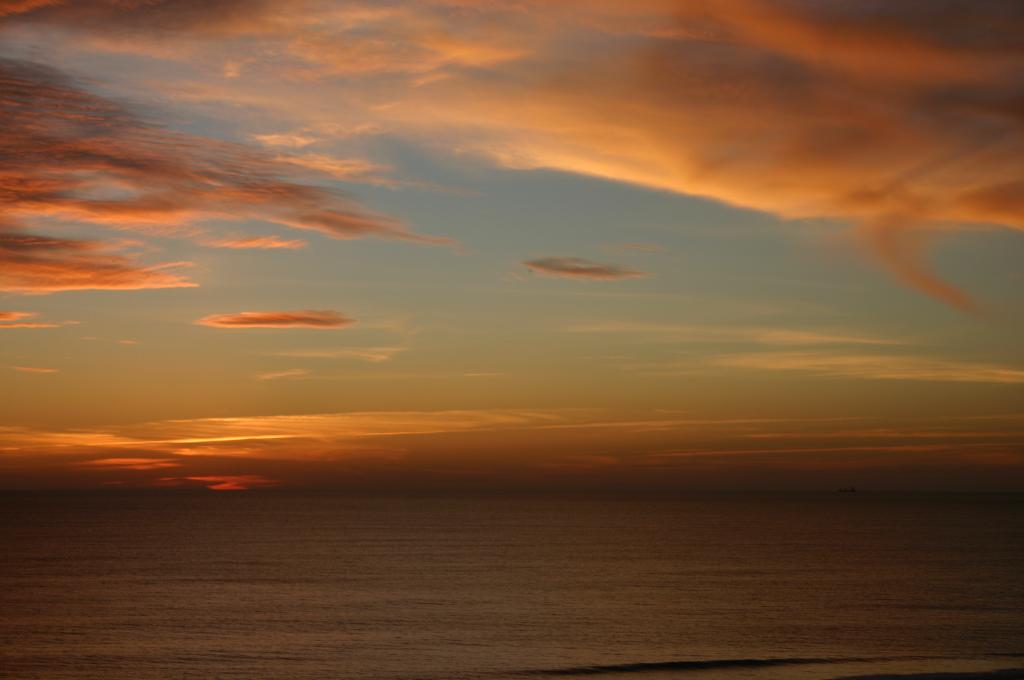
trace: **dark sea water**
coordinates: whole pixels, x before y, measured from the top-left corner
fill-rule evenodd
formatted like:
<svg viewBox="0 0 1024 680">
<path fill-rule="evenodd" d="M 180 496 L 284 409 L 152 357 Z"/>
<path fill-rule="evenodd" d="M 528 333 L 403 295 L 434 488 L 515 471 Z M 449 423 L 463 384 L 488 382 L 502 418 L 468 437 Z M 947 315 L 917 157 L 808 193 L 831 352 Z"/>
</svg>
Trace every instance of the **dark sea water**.
<svg viewBox="0 0 1024 680">
<path fill-rule="evenodd" d="M 18 493 L 0 494 L 0 677 L 23 679 L 281 678 L 306 679 L 558 678 L 562 677 L 816 679 L 848 677 L 1022 678 L 1024 663 L 1024 497 L 1008 495 L 750 494 L 663 497 L 357 498 L 325 493 Z"/>
</svg>

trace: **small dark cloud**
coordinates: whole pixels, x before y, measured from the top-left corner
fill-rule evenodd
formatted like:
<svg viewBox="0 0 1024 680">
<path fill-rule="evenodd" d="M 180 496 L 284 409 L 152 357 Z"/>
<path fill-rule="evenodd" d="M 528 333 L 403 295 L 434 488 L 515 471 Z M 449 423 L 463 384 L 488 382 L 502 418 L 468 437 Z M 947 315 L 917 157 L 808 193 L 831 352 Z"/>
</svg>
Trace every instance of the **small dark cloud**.
<svg viewBox="0 0 1024 680">
<path fill-rule="evenodd" d="M 600 263 L 581 258 L 567 257 L 548 257 L 522 262 L 526 267 L 535 273 L 546 276 L 581 279 L 606 280 L 619 280 L 641 278 L 648 277 L 649 273 L 617 265 Z"/>
</svg>

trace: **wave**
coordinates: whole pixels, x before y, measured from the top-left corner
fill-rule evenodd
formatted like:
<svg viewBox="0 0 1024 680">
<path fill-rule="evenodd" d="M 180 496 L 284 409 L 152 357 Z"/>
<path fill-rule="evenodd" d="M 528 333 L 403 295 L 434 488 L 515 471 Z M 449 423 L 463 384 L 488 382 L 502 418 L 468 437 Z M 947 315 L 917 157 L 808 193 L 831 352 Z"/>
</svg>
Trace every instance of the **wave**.
<svg viewBox="0 0 1024 680">
<path fill-rule="evenodd" d="M 1024 668 L 1009 668 L 1004 669 L 981 671 L 941 672 L 923 673 L 868 675 L 842 676 L 832 680 L 1024 680 Z"/>
<path fill-rule="evenodd" d="M 565 676 L 640 673 L 656 671 L 694 671 L 735 668 L 764 668 L 784 666 L 903 661 L 925 661 L 950 660 L 966 657 L 944 656 L 885 656 L 881 657 L 844 657 L 818 658 L 814 657 L 721 659 L 625 663 L 621 664 L 593 665 L 523 670 L 515 675 L 536 676 Z M 845 676 L 834 680 L 957 680 L 961 678 L 983 680 L 1024 680 L 1024 669 L 1011 668 L 972 674 L 938 673 L 912 675 L 879 675 Z M 1006 658 L 1023 657 L 1024 653 L 993 653 L 980 655 L 984 658 Z"/>
<path fill-rule="evenodd" d="M 747 658 L 745 659 L 719 659 L 696 661 L 679 661 L 645 662 L 567 667 L 520 671 L 519 675 L 542 676 L 562 676 L 636 673 L 667 670 L 684 671 L 692 671 L 735 668 L 753 668 L 798 665 L 816 665 L 876 661 L 881 659 L 869 658 Z"/>
</svg>

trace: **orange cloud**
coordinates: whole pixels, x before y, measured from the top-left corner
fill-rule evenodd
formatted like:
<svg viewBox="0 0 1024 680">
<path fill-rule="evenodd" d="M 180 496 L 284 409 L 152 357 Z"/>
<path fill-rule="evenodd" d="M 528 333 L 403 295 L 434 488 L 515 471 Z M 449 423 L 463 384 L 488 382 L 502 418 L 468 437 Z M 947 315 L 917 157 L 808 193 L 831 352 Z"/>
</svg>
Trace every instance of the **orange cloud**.
<svg viewBox="0 0 1024 680">
<path fill-rule="evenodd" d="M 621 280 L 648 277 L 649 273 L 615 265 L 598 263 L 583 258 L 563 257 L 548 257 L 523 262 L 523 265 L 535 273 L 547 276 L 566 278 L 605 280 Z"/>
<path fill-rule="evenodd" d="M 549 426 L 584 417 L 586 413 L 533 410 L 465 410 L 461 411 L 393 412 L 360 412 L 161 421 L 111 428 L 106 431 L 80 431 L 52 432 L 20 428 L 0 428 L 0 450 L 74 455 L 83 451 L 105 450 L 111 452 L 105 458 L 133 457 L 142 449 L 187 456 L 214 456 L 225 455 L 255 458 L 315 458 L 358 446 L 366 449 L 365 439 L 471 432 L 489 432 Z"/>
<path fill-rule="evenodd" d="M 165 263 L 153 266 L 143 266 L 124 256 L 106 253 L 107 246 L 103 242 L 43 237 L 12 230 L 4 232 L 0 223 L 0 290 L 38 294 L 83 289 L 128 290 L 193 287 L 198 285 L 168 270 L 191 264 L 185 262 Z"/>
<path fill-rule="evenodd" d="M 33 469 L 74 486 L 116 483 L 170 487 L 222 486 L 223 490 L 270 485 L 375 488 L 413 488 L 426 484 L 525 486 L 546 485 L 555 477 L 568 485 L 596 481 L 620 488 L 634 484 L 649 488 L 687 486 L 703 474 L 698 484 L 737 483 L 737 473 L 773 485 L 795 470 L 815 466 L 868 470 L 877 465 L 903 466 L 913 486 L 929 486 L 937 469 L 948 467 L 980 473 L 989 470 L 995 489 L 1003 483 L 1000 474 L 1016 480 L 1024 460 L 1020 448 L 1020 431 L 1007 431 L 1003 422 L 923 420 L 836 418 L 703 418 L 676 412 L 653 411 L 628 415 L 602 409 L 556 409 L 548 410 L 507 410 L 338 413 L 161 421 L 108 428 L 109 432 L 50 432 L 0 427 L 0 444 L 7 482 L 31 479 Z"/>
<path fill-rule="evenodd" d="M 301 132 L 290 132 L 288 133 L 273 133 L 252 135 L 255 140 L 267 146 L 295 148 L 301 148 L 317 142 L 317 137 L 308 135 Z"/>
<path fill-rule="evenodd" d="M 209 443 L 287 439 L 349 440 L 362 438 L 472 431 L 490 431 L 563 422 L 568 414 L 542 410 L 455 410 L 418 412 L 414 411 L 333 413 L 286 416 L 265 416 L 230 418 L 213 418 L 152 423 L 123 431 L 122 435 L 148 444 Z"/>
<path fill-rule="evenodd" d="M 230 314 L 215 314 L 199 319 L 195 323 L 199 325 L 221 328 L 342 328 L 355 324 L 355 320 L 332 310 L 302 310 L 298 311 L 244 312 Z"/>
<path fill-rule="evenodd" d="M 376 363 L 389 361 L 400 353 L 407 350 L 403 347 L 343 347 L 337 348 L 294 350 L 286 350 L 273 353 L 273 356 L 300 358 L 335 359 L 353 359 Z"/>
<path fill-rule="evenodd" d="M 364 211 L 339 192 L 291 180 L 293 165 L 244 146 L 163 130 L 141 120 L 119 104 L 85 91 L 53 69 L 21 61 L 0 59 L 0 145 L 6 162 L 0 172 L 0 205 L 5 213 L 0 225 L 0 289 L 23 292 L 50 292 L 78 289 L 128 289 L 181 287 L 196 285 L 166 270 L 184 263 L 143 266 L 124 256 L 103 252 L 112 248 L 99 242 L 53 238 L 28 234 L 21 223 L 56 218 L 128 230 L 190 233 L 184 228 L 200 219 L 258 219 L 343 239 L 372 236 L 435 244 L 448 241 L 414 234 L 396 220 Z M 295 247 L 297 242 L 250 240 L 248 247 Z"/>
<path fill-rule="evenodd" d="M 42 367 L 16 366 L 11 366 L 12 369 L 19 372 L 37 374 L 52 374 L 60 371 L 58 369 Z"/>
<path fill-rule="evenodd" d="M 258 31 L 266 22 L 265 16 L 273 5 L 267 0 L 164 0 L 128 4 L 115 0 L 0 0 L 0 16 L 15 22 L 43 22 L 102 32 L 108 30 L 114 33 L 138 31 L 146 32 L 163 31 L 173 32 L 185 30 L 207 32 L 212 36 L 228 33 L 248 33 Z"/>
<path fill-rule="evenodd" d="M 256 379 L 264 381 L 271 380 L 297 378 L 305 377 L 309 375 L 309 371 L 305 369 L 284 369 L 286 370 L 275 371 L 263 373 L 256 375 Z"/>
<path fill-rule="evenodd" d="M 755 0 L 429 0 L 380 4 L 366 0 L 326 3 L 314 22 L 307 20 L 308 5 L 297 0 L 247 3 L 224 0 L 122 4 L 107 0 L 8 3 L 6 24 L 21 27 L 61 25 L 101 46 L 146 52 L 158 38 L 190 37 L 187 59 L 223 59 L 225 39 L 247 45 L 246 56 L 225 66 L 233 85 L 195 84 L 196 96 L 231 98 L 287 116 L 301 135 L 267 141 L 302 149 L 343 115 L 388 131 L 482 154 L 503 165 L 519 168 L 551 168 L 713 199 L 790 218 L 835 218 L 859 224 L 866 244 L 902 281 L 952 305 L 969 309 L 972 301 L 922 264 L 927 236 L 938 229 L 991 224 L 1024 229 L 1024 203 L 1018 162 L 1024 148 L 1024 123 L 1019 114 L 1020 33 L 1024 28 L 1024 10 L 1017 0 L 923 2 Z M 296 79 L 317 80 L 316 91 L 302 94 L 316 106 L 297 105 L 273 86 Z M 299 228 L 334 229 L 317 211 Z"/>
<path fill-rule="evenodd" d="M 386 109 L 399 127 L 444 138 L 516 169 L 552 168 L 714 199 L 791 218 L 836 218 L 860 224 L 866 243 L 904 282 L 953 306 L 971 308 L 970 298 L 942 281 L 922 264 L 923 237 L 958 224 L 1024 226 L 1019 159 L 1024 151 L 1024 123 L 1013 103 L 1020 99 L 1018 34 L 1024 29 L 1024 11 L 1016 0 L 973 1 L 890 3 L 871 0 L 856 3 L 761 0 L 643 0 L 629 3 L 568 1 L 558 3 L 524 2 L 535 32 L 533 53 L 483 72 L 460 72 L 393 96 L 404 104 Z M 604 49 L 588 51 L 572 39 L 603 34 L 632 34 L 632 41 L 603 41 Z"/>
<path fill-rule="evenodd" d="M 144 458 L 106 458 L 85 461 L 80 464 L 84 466 L 108 469 L 131 470 L 141 471 L 180 467 L 180 463 L 170 459 Z"/>
<path fill-rule="evenodd" d="M 904 345 L 909 343 L 904 340 L 873 336 L 868 336 L 832 330 L 793 329 L 770 327 L 658 323 L 654 322 L 617 321 L 613 320 L 589 323 L 579 323 L 567 326 L 564 330 L 572 333 L 625 334 L 672 342 L 734 342 L 770 345 L 812 346 L 817 345 Z"/>
<path fill-rule="evenodd" d="M 30 312 L 6 311 L 0 311 L 0 330 L 5 329 L 43 329 L 56 328 L 66 324 L 29 321 L 23 320 L 36 317 L 38 313 Z"/>
<path fill-rule="evenodd" d="M 344 181 L 394 186 L 400 183 L 395 180 L 382 176 L 389 168 L 363 159 L 337 158 L 322 154 L 303 154 L 279 158 L 283 162 L 287 162 Z"/>
<path fill-rule="evenodd" d="M 720 366 L 772 370 L 808 372 L 828 376 L 853 378 L 1005 384 L 1024 384 L 1024 369 L 1008 366 L 984 363 L 946 360 L 912 356 L 805 352 L 766 352 L 719 356 L 713 362 Z"/>
<path fill-rule="evenodd" d="M 243 237 L 208 239 L 202 241 L 203 245 L 216 248 L 235 249 L 257 249 L 261 250 L 274 249 L 299 249 L 304 248 L 308 245 L 307 241 L 296 239 L 285 239 L 275 236 L 265 236 L 263 237 Z"/>
</svg>

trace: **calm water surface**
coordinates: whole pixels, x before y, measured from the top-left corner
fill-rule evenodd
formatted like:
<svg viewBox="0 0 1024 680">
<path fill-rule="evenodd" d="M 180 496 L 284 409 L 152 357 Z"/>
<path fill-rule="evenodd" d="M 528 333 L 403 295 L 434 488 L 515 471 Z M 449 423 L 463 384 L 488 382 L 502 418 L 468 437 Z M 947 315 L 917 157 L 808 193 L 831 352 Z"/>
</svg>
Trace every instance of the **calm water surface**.
<svg viewBox="0 0 1024 680">
<path fill-rule="evenodd" d="M 951 677 L 1024 678 L 1024 626 L 1024 496 L 887 494 L 689 495 L 673 498 L 356 498 L 324 493 L 10 493 L 0 494 L 0 677 L 23 679 L 283 678 L 310 679 L 556 678 L 560 677 L 812 679 L 954 673 Z"/>
</svg>

